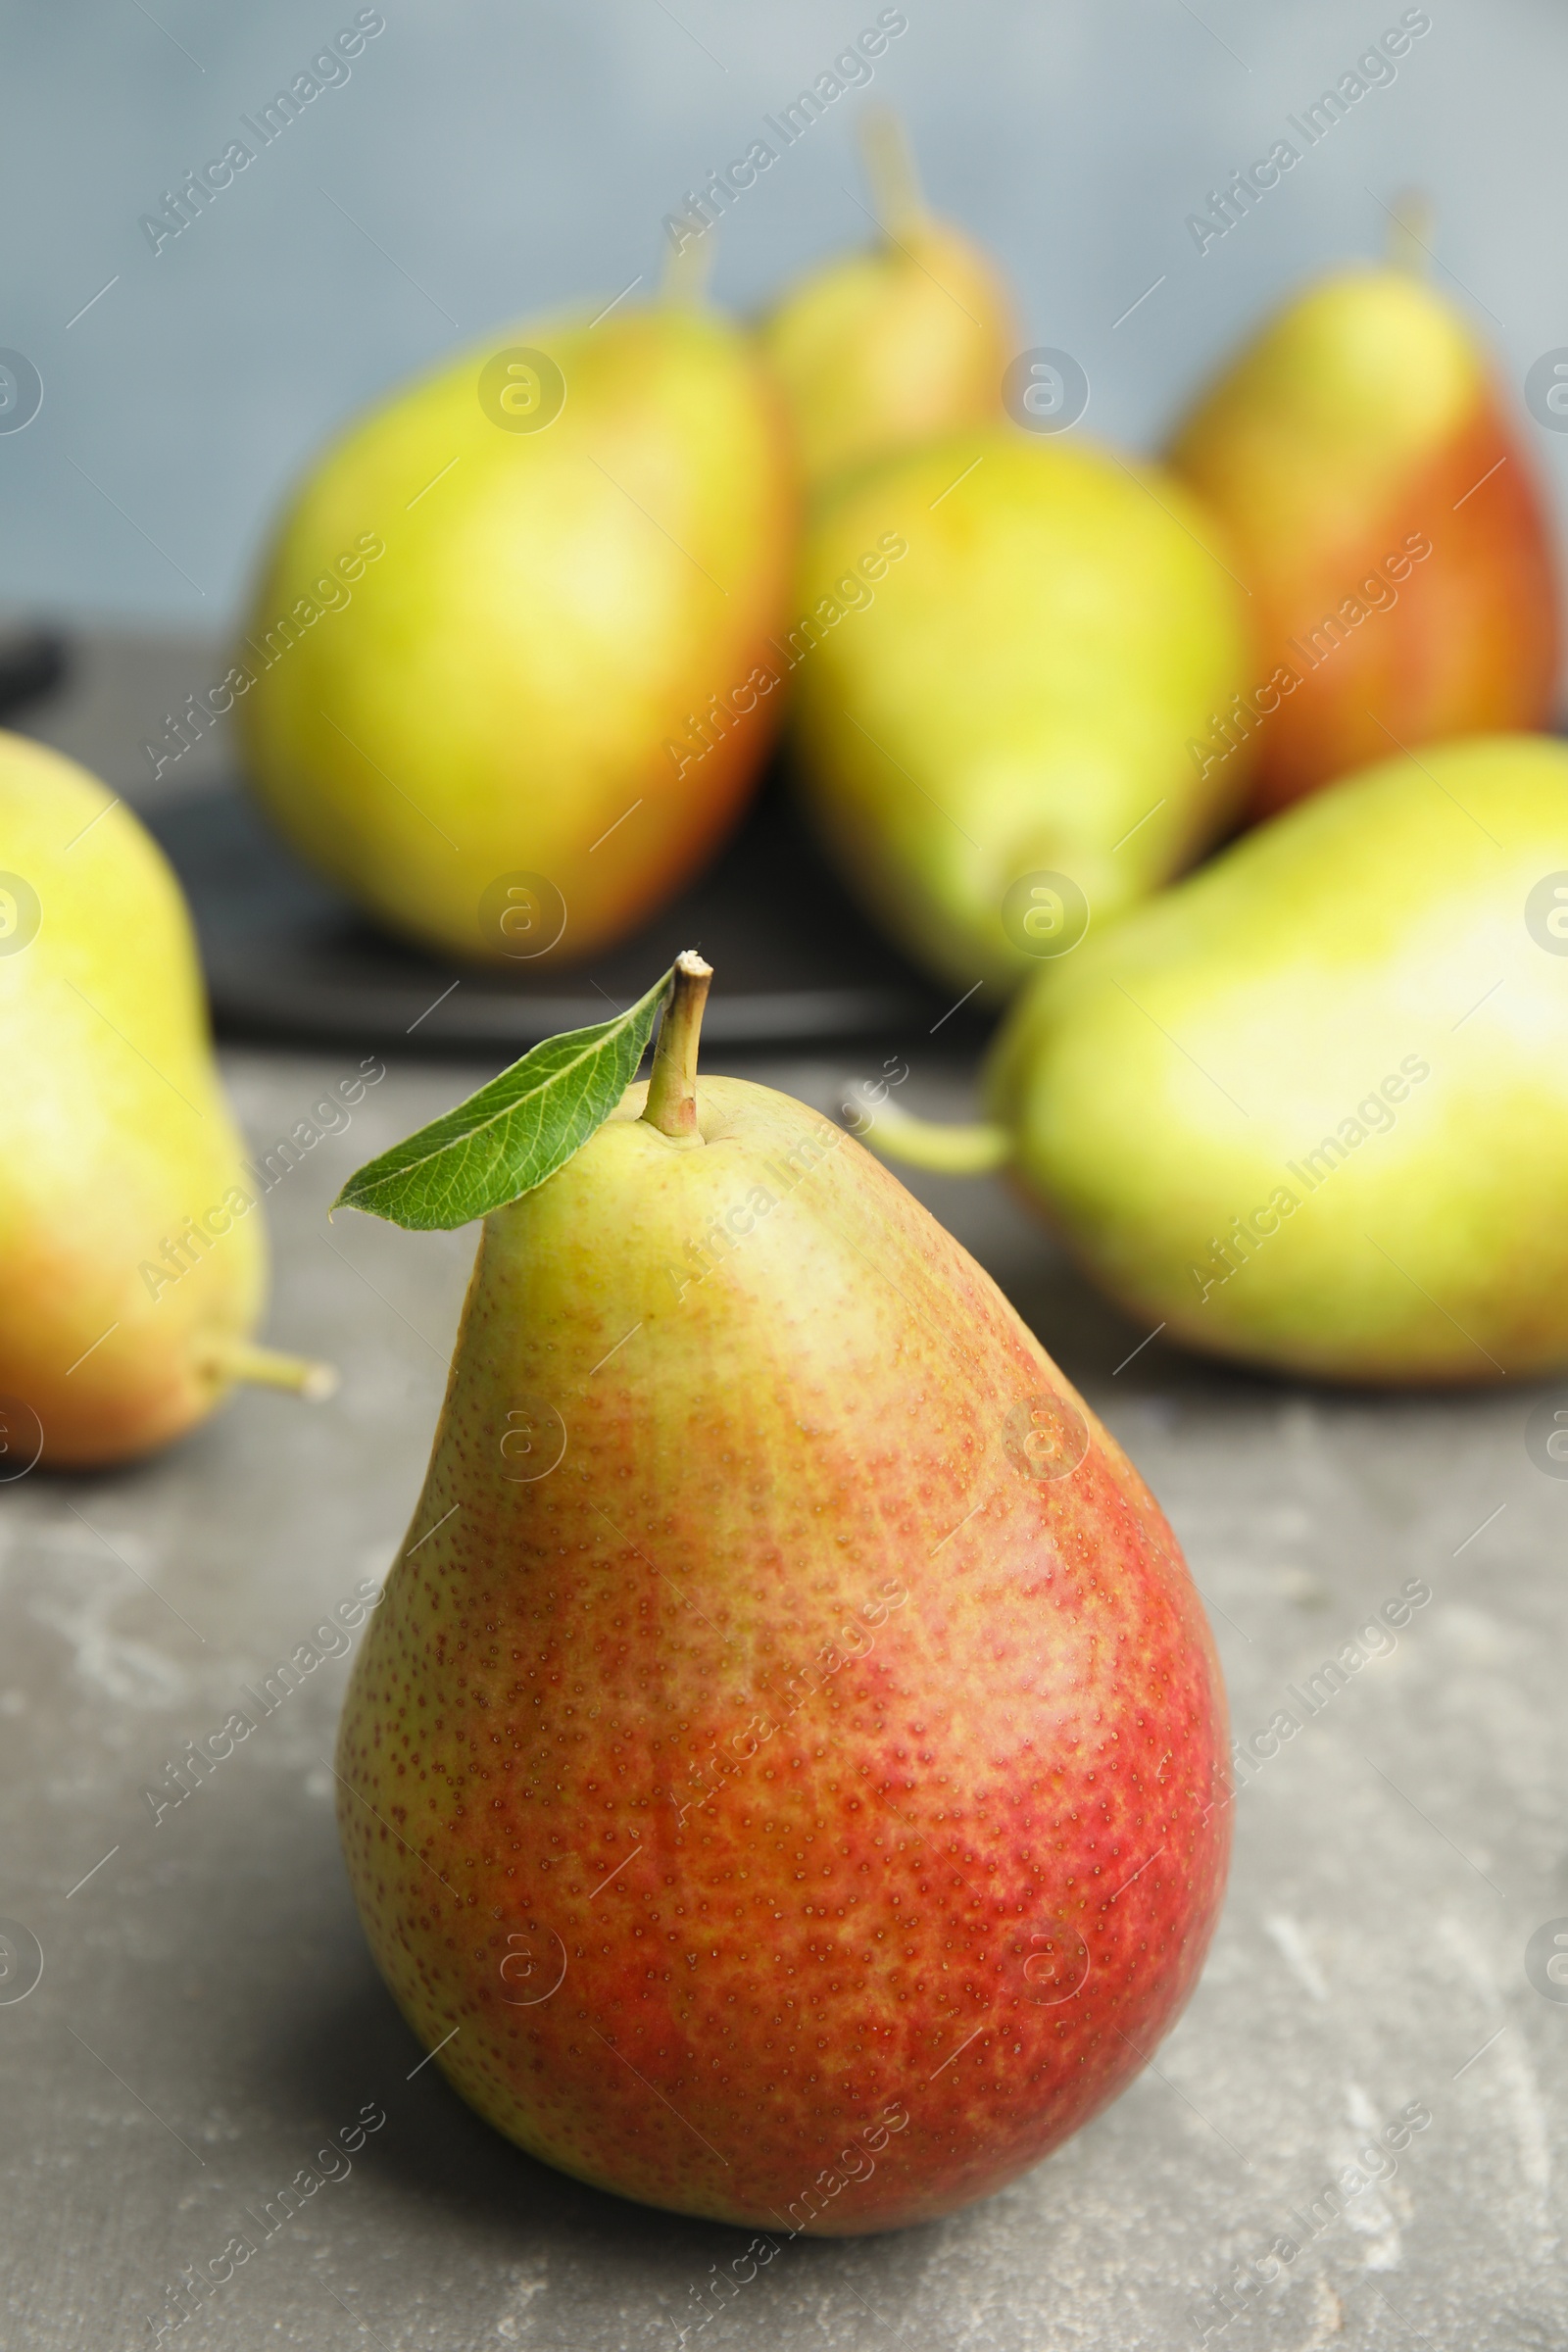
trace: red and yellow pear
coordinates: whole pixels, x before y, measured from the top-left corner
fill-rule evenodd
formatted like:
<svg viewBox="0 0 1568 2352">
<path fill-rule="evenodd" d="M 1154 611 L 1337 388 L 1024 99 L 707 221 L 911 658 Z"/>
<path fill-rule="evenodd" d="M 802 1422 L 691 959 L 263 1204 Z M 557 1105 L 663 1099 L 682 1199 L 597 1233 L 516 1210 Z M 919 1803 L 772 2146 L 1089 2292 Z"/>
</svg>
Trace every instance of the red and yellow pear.
<svg viewBox="0 0 1568 2352">
<path fill-rule="evenodd" d="M 125 805 L 72 760 L 19 736 L 0 738 L 0 1026 L 6 1039 L 7 1108 L 0 1165 L 0 1478 L 24 1474 L 40 1455 L 46 1466 L 107 1465 L 150 1452 L 199 1424 L 241 1379 L 324 1395 L 333 1383 L 326 1369 L 254 1346 L 252 1337 L 265 1303 L 267 1248 L 260 1180 L 250 1170 L 213 1062 L 195 942 L 177 882 L 154 842 Z"/>
<path fill-rule="evenodd" d="M 1559 675 L 1559 592 L 1550 529 L 1536 469 L 1482 342 L 1464 312 L 1403 261 L 1338 271 L 1298 294 L 1244 349 L 1178 430 L 1169 462 L 1224 521 L 1252 600 L 1259 653 L 1252 693 L 1219 711 L 1193 751 L 1200 766 L 1236 763 L 1233 746 L 1250 735 L 1256 760 L 1253 807 L 1265 814 L 1378 758 L 1453 736 L 1547 726 Z M 1401 255 L 1422 250 L 1410 225 L 1401 229 Z"/>
<path fill-rule="evenodd" d="M 375 1959 L 412 2026 L 458 2089 L 505 2134 L 568 2174 L 643 2202 L 773 2230 L 846 2235 L 935 2218 L 995 2189 L 1056 2145 L 1126 2084 L 1192 1991 L 1219 1905 L 1229 1838 L 1225 1708 L 1206 1623 L 1170 1530 L 1135 1469 L 981 1269 L 856 1141 L 780 1093 L 741 1080 L 693 1076 L 706 965 L 682 957 L 653 1071 L 552 1174 L 487 1214 L 424 1490 L 353 1672 L 338 1745 L 341 1825 L 352 1885 Z M 525 1065 L 353 1181 L 426 1183 L 426 1204 L 403 1222 L 458 1222 L 441 1158 L 493 1143 L 527 1076 Z M 547 1050 L 580 1080 L 585 1033 Z"/>
</svg>

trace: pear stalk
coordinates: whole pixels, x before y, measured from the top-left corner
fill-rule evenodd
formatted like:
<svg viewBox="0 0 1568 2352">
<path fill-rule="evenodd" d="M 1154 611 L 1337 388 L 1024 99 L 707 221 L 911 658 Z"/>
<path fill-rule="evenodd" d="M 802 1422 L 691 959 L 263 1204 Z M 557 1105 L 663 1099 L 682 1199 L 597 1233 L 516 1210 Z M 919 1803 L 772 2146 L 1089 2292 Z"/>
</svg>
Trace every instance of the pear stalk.
<svg viewBox="0 0 1568 2352">
<path fill-rule="evenodd" d="M 223 1381 L 272 1387 L 298 1395 L 307 1401 L 322 1401 L 335 1393 L 339 1383 L 338 1371 L 329 1364 L 235 1340 L 213 1348 L 209 1360 L 217 1375 Z"/>
<path fill-rule="evenodd" d="M 921 1120 L 888 1102 L 881 1105 L 863 1137 L 884 1156 L 943 1174 L 969 1175 L 991 1172 L 1005 1164 L 1013 1155 L 1013 1139 L 1006 1129 L 995 1123 L 950 1124 Z"/>
<path fill-rule="evenodd" d="M 1417 277 L 1429 276 L 1432 258 L 1430 243 L 1434 221 L 1434 208 L 1431 198 L 1422 189 L 1407 187 L 1398 192 L 1390 211 L 1388 257 L 1391 266 Z"/>
<path fill-rule="evenodd" d="M 667 1137 L 693 1136 L 698 1128 L 695 1084 L 700 1030 L 712 969 L 695 951 L 684 952 L 676 960 L 670 999 L 662 1021 L 643 1117 Z"/>
<path fill-rule="evenodd" d="M 891 109 L 876 106 L 865 109 L 859 129 L 862 163 L 878 221 L 885 235 L 895 243 L 917 226 L 926 215 L 909 141 L 900 117 Z"/>
<path fill-rule="evenodd" d="M 714 257 L 714 246 L 705 231 L 693 235 L 682 245 L 673 249 L 666 258 L 661 284 L 661 300 L 670 309 L 698 310 L 703 306 Z"/>
</svg>

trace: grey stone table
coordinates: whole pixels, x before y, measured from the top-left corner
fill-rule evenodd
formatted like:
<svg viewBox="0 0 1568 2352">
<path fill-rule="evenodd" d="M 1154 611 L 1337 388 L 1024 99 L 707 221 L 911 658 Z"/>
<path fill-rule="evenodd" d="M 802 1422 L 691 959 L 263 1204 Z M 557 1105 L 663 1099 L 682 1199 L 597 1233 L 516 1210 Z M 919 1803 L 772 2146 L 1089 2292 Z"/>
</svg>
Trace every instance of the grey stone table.
<svg viewBox="0 0 1568 2352">
<path fill-rule="evenodd" d="M 416 1237 L 324 1208 L 349 1168 L 464 1094 L 486 1071 L 406 1062 L 269 1197 L 276 1268 L 270 1336 L 339 1362 L 342 1391 L 324 1407 L 253 1393 L 154 1464 L 111 1476 L 27 1477 L 0 1490 L 1 1984 L 3 2345 L 35 2352 L 146 2345 L 175 2317 L 181 2269 L 206 2273 L 235 2238 L 256 2248 L 167 2341 L 185 2346 L 639 2352 L 689 2345 L 850 2352 L 881 2346 L 1036 2352 L 1411 2346 L 1536 2352 L 1568 2344 L 1564 2272 L 1568 2007 L 1538 1932 L 1568 1917 L 1563 1675 L 1568 1490 L 1526 1450 L 1531 1392 L 1429 1399 L 1333 1395 L 1235 1376 L 1147 1344 L 1089 1294 L 1001 1187 L 923 1180 L 920 1193 L 982 1260 L 1134 1455 L 1177 1527 L 1217 1630 L 1238 1733 L 1250 1742 L 1229 1902 L 1200 1989 L 1154 2063 L 1107 2113 L 1005 2193 L 940 2226 L 862 2241 L 797 2241 L 721 2307 L 709 2285 L 746 2237 L 621 2204 L 534 2165 L 467 2113 L 411 2038 L 368 1963 L 337 1853 L 328 1757 L 348 1661 L 329 1656 L 186 1801 L 153 1815 L 179 1755 L 393 1555 L 421 1481 L 473 1236 Z M 266 1148 L 358 1064 L 352 1045 L 333 1054 L 229 1051 L 224 1071 L 252 1146 Z M 910 1107 L 953 1116 L 969 1103 L 969 1073 L 911 1048 Z M 854 1061 L 731 1064 L 826 1107 Z M 361 2116 L 385 2118 L 349 2158 L 315 2158 Z M 289 2214 L 284 2187 L 335 2173 Z M 1352 1660 L 1331 1696 L 1322 1664 Z"/>
</svg>

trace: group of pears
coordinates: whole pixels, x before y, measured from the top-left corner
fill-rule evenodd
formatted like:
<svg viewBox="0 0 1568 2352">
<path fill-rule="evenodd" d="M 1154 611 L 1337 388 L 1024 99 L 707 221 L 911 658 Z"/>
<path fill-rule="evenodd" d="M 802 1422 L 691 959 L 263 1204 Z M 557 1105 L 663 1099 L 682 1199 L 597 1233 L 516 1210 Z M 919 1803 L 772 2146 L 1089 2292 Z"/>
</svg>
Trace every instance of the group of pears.
<svg viewBox="0 0 1568 2352">
<path fill-rule="evenodd" d="M 316 465 L 282 520 L 229 684 L 252 785 L 290 841 L 394 932 L 455 956 L 549 967 L 623 937 L 689 879 L 734 821 L 788 712 L 799 791 L 828 859 L 900 947 L 960 997 L 1010 1007 L 987 1065 L 988 1125 L 941 1132 L 884 1108 L 869 1140 L 936 1168 L 1008 1167 L 1094 1277 L 1137 1318 L 1203 1349 L 1316 1376 L 1451 1382 L 1543 1371 L 1568 1358 L 1568 1245 L 1555 1207 L 1568 1174 L 1568 751 L 1536 735 L 1552 711 L 1559 619 L 1553 557 L 1531 466 L 1473 330 L 1410 264 L 1421 242 L 1406 225 L 1396 262 L 1340 271 L 1289 303 L 1199 402 L 1157 466 L 1054 430 L 1051 403 L 1003 406 L 1018 341 L 999 270 L 969 238 L 925 209 L 896 123 L 866 115 L 880 244 L 813 270 L 751 331 L 707 307 L 688 253 L 655 301 L 518 329 L 518 343 L 466 352 L 371 410 Z M 0 1229 L 25 1277 L 0 1315 L 0 1390 L 24 1400 L 11 1454 L 41 1425 L 53 1459 L 117 1459 L 187 1428 L 241 1374 L 319 1387 L 320 1373 L 251 1345 L 262 1298 L 263 1219 L 207 1068 L 184 910 L 129 813 L 36 749 L 8 746 L 0 801 L 23 900 L 0 893 L 0 949 L 15 949 L 40 886 L 53 915 L 36 956 L 0 955 L 15 1054 L 38 1063 L 27 1135 L 0 1184 Z M 106 1015 L 116 888 L 145 904 L 135 994 Z M 91 1066 L 92 1150 L 51 1108 L 46 1070 Z M 86 1283 L 129 1228 L 158 1236 L 157 1274 Z"/>
<path fill-rule="evenodd" d="M 1006 405 L 1021 361 L 1006 289 L 988 255 L 923 205 L 898 125 L 864 117 L 880 244 L 813 270 L 751 331 L 706 308 L 686 251 L 659 301 L 519 328 L 514 346 L 469 350 L 360 419 L 315 467 L 282 522 L 262 583 L 237 710 L 254 788 L 291 842 L 390 928 L 443 954 L 539 968 L 579 958 L 628 933 L 688 880 L 735 820 L 787 712 L 798 791 L 828 861 L 902 950 L 959 998 L 1013 1007 L 991 1062 L 992 1131 L 938 1138 L 888 1114 L 873 1140 L 941 1165 L 1008 1163 L 1091 1273 L 1137 1318 L 1200 1348 L 1304 1373 L 1372 1380 L 1466 1380 L 1541 1369 L 1568 1356 L 1554 1200 L 1567 1170 L 1559 934 L 1525 919 L 1531 890 L 1568 864 L 1568 754 L 1524 735 L 1548 723 L 1559 662 L 1556 571 L 1531 461 L 1470 323 L 1422 277 L 1419 213 L 1407 199 L 1389 263 L 1342 270 L 1288 302 L 1200 400 L 1154 465 L 1059 429 L 1050 355 Z M 388 552 L 346 602 L 328 601 L 334 559 L 372 521 Z M 1378 1089 L 1412 1056 L 1432 1072 L 1396 1106 Z"/>
<path fill-rule="evenodd" d="M 814 273 L 751 336 L 700 308 L 682 271 L 662 299 L 465 357 L 370 415 L 318 467 L 285 519 L 231 683 L 256 786 L 291 840 L 394 930 L 457 956 L 545 961 L 620 937 L 689 876 L 738 809 L 789 703 L 805 798 L 837 866 L 908 953 L 959 991 L 1014 999 L 990 1059 L 988 1124 L 938 1129 L 881 1107 L 869 1139 L 938 1168 L 1011 1167 L 1113 1297 L 1198 1347 L 1322 1376 L 1452 1382 L 1538 1371 L 1568 1356 L 1568 750 L 1539 737 L 1555 676 L 1554 578 L 1528 471 L 1467 328 L 1406 270 L 1349 272 L 1292 305 L 1196 412 L 1160 469 L 1003 415 L 1015 339 L 994 268 L 923 208 L 887 125 L 875 134 L 883 247 Z M 885 2229 L 945 2214 L 1012 2179 L 1114 2096 L 1182 2009 L 1215 1927 L 1230 1842 L 1225 1706 L 1212 1642 L 1173 1535 L 1133 1466 L 985 1273 L 845 1130 L 764 1087 L 697 1073 L 708 965 L 689 953 L 628 1011 L 542 1047 L 352 1178 L 340 1200 L 415 1228 L 483 1226 L 424 1490 L 353 1670 L 336 1766 L 345 1857 L 372 1952 L 411 2024 L 464 2096 L 527 2150 L 601 2187 L 787 2236 Z M 128 1459 L 191 1428 L 239 1378 L 320 1392 L 323 1369 L 255 1345 L 266 1272 L 262 1198 L 213 1071 L 188 919 L 172 874 L 130 813 L 70 761 L 0 738 L 0 999 L 13 1104 L 0 1187 L 0 1471 Z M 1171 879 L 1250 815 L 1262 820 L 1184 882 Z"/>
</svg>

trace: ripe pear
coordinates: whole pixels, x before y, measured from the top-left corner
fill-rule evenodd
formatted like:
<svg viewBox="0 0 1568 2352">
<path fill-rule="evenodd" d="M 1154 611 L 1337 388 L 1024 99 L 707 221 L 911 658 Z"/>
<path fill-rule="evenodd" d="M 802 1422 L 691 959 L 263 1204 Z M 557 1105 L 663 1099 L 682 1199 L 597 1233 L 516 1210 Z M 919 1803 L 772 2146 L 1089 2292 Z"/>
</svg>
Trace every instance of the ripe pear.
<svg viewBox="0 0 1568 2352">
<path fill-rule="evenodd" d="M 47 1465 L 106 1465 L 152 1451 L 200 1422 L 241 1378 L 325 1395 L 332 1384 L 327 1370 L 252 1345 L 266 1293 L 266 1220 L 212 1058 L 194 939 L 177 883 L 161 853 L 129 809 L 74 761 L 18 735 L 0 737 L 0 1025 L 6 1038 L 8 1102 L 0 1195 L 0 1476 L 18 1476 L 39 1454 Z"/>
<path fill-rule="evenodd" d="M 1140 1322 L 1199 1349 L 1296 1374 L 1362 1383 L 1435 1385 L 1535 1377 L 1568 1362 L 1568 747 L 1515 734 L 1461 741 L 1379 764 L 1259 829 L 1041 978 L 1015 1005 L 994 1051 L 988 1090 L 995 1125 L 973 1131 L 882 1122 L 874 1133 L 895 1155 L 955 1167 L 1008 1163 L 1092 1276 Z"/>
<path fill-rule="evenodd" d="M 756 1083 L 693 1076 L 705 965 L 683 957 L 654 1069 L 556 1174 L 486 1217 L 423 1494 L 354 1669 L 338 1744 L 340 1822 L 356 1900 L 378 1964 L 411 2024 L 466 2099 L 525 2149 L 580 2179 L 646 2203 L 775 2230 L 850 2234 L 933 2218 L 989 2192 L 1053 2148 L 1128 2082 L 1192 1990 L 1219 1904 L 1230 1833 L 1224 1700 L 1204 1618 L 1170 1530 L 1133 1467 L 980 1268 L 857 1143 L 799 1103 Z"/>
<path fill-rule="evenodd" d="M 903 456 L 842 485 L 813 519 L 804 554 L 795 653 L 802 781 L 808 808 L 841 874 L 907 954 L 956 989 L 1008 993 L 1042 958 L 1072 951 L 1085 929 L 1144 896 L 1200 854 L 1242 806 L 1245 757 L 1199 771 L 1187 745 L 1248 676 L 1248 622 L 1218 536 L 1190 494 L 1155 467 L 1132 465 L 1078 441 L 1034 439 L 1004 427 L 971 433 Z"/>
<path fill-rule="evenodd" d="M 770 649 L 794 554 L 797 495 L 782 405 L 747 335 L 673 292 L 655 305 L 622 305 L 595 322 L 560 319 L 500 332 L 376 405 L 319 459 L 290 503 L 262 575 L 248 635 L 229 682 L 255 791 L 294 847 L 390 929 L 440 954 L 532 969 L 577 959 L 629 932 L 694 874 L 733 821 L 758 774 L 783 701 Z"/>
<path fill-rule="evenodd" d="M 1002 380 L 1018 343 L 1009 296 L 991 258 L 971 239 L 925 209 L 902 131 L 893 117 L 871 108 L 863 119 L 864 154 L 882 229 L 878 246 L 810 270 L 792 286 L 760 328 L 761 346 L 788 395 L 808 489 L 813 494 L 837 474 L 903 449 L 1003 416 Z"/>
<path fill-rule="evenodd" d="M 1195 758 L 1218 767 L 1235 761 L 1232 744 L 1256 737 L 1256 810 L 1266 813 L 1394 750 L 1467 734 L 1547 725 L 1558 676 L 1559 594 L 1551 535 L 1536 468 L 1469 318 L 1405 266 L 1338 270 L 1294 298 L 1239 355 L 1179 429 L 1170 463 L 1225 520 L 1254 603 L 1260 656 L 1242 705 L 1195 739 Z"/>
</svg>

